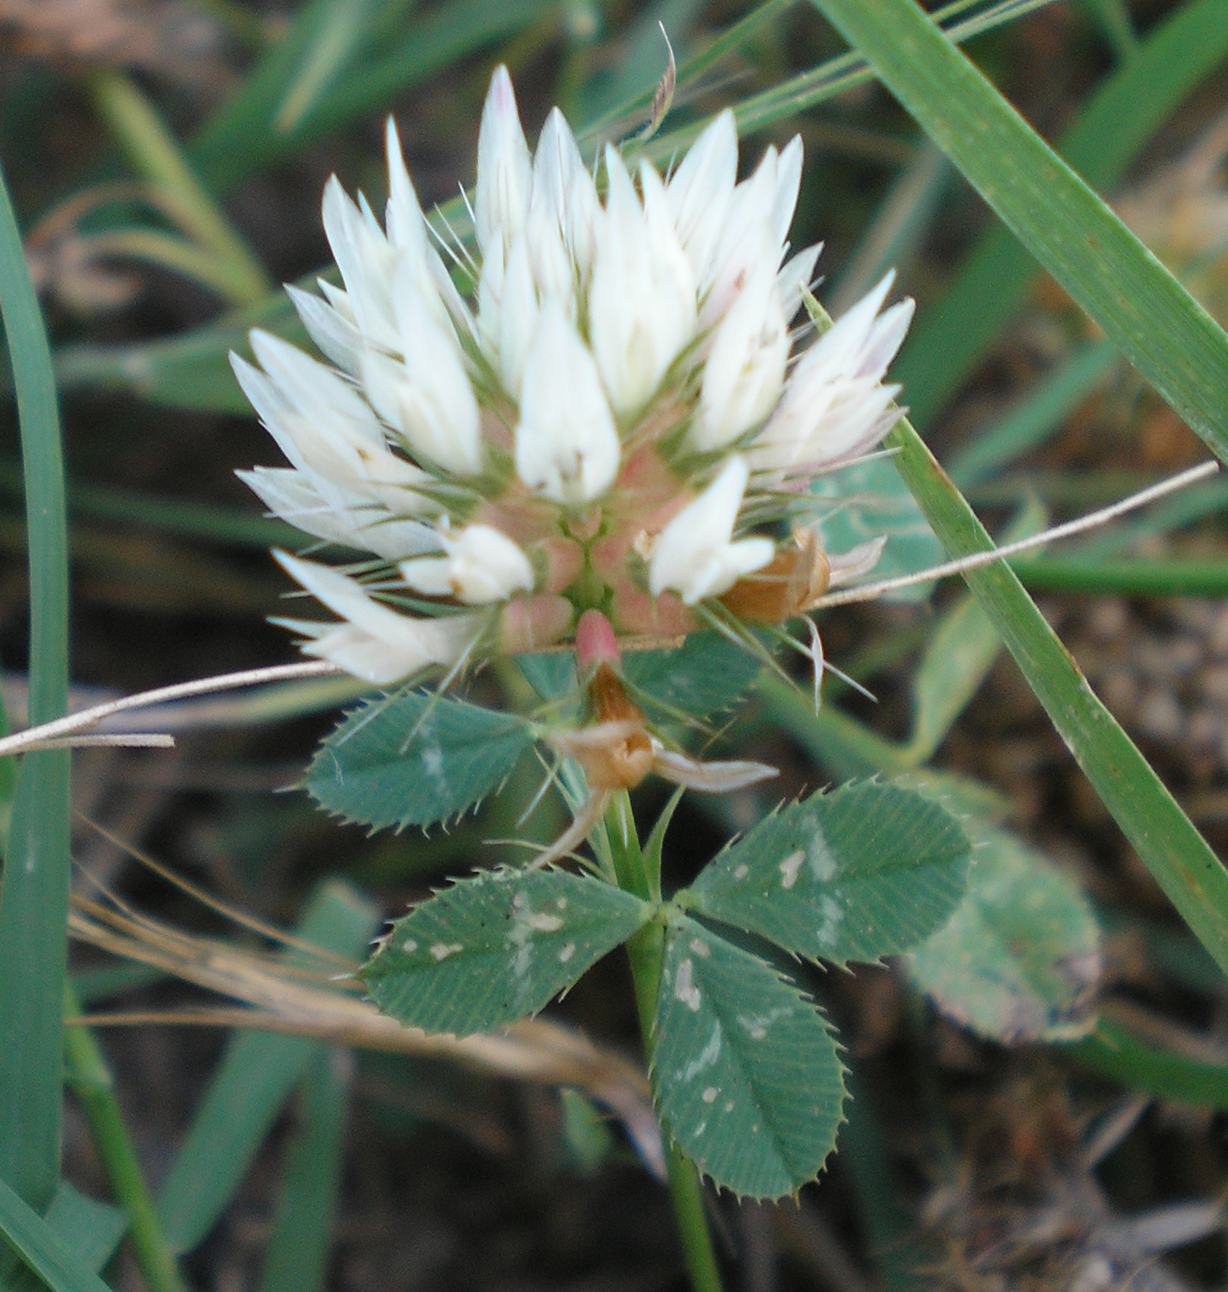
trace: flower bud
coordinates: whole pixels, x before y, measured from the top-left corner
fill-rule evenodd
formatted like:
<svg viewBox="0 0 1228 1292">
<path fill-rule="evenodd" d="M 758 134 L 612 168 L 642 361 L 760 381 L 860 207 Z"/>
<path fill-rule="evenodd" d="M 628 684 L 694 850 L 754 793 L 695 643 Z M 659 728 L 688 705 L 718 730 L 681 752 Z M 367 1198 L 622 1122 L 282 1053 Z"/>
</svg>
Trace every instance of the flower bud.
<svg viewBox="0 0 1228 1292">
<path fill-rule="evenodd" d="M 507 248 L 523 226 L 528 213 L 532 180 L 532 162 L 518 114 L 513 87 L 506 66 L 496 68 L 484 106 L 479 134 L 475 207 L 475 232 L 479 246 L 485 254 L 498 240 Z"/>
</svg>

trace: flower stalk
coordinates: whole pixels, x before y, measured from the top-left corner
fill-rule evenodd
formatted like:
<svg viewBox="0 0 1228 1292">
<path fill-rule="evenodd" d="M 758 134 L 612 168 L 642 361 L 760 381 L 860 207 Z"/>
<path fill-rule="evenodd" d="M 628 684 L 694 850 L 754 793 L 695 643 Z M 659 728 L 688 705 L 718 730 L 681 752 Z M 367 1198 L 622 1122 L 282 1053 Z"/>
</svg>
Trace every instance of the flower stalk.
<svg viewBox="0 0 1228 1292">
<path fill-rule="evenodd" d="M 722 1284 L 706 1213 L 701 1181 L 695 1167 L 672 1142 L 665 1146 L 668 1183 L 688 1276 L 694 1292 L 721 1292 Z M 641 846 L 627 792 L 623 790 L 606 815 L 605 831 L 619 886 L 643 898 L 661 897 L 661 848 Z M 663 964 L 664 924 L 655 919 L 633 936 L 626 944 L 646 1063 L 652 1067 L 654 1047 L 653 1030 Z"/>
</svg>

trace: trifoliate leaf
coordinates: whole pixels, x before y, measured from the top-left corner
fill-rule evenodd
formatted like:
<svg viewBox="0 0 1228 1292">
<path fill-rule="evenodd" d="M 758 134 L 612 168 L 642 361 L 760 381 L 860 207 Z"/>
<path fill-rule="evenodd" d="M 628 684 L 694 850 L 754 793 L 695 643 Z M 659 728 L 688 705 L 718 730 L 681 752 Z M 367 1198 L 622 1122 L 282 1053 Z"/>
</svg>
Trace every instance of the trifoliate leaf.
<svg viewBox="0 0 1228 1292">
<path fill-rule="evenodd" d="M 677 649 L 658 651 L 627 651 L 623 658 L 623 675 L 633 688 L 635 699 L 658 716 L 669 717 L 680 713 L 698 719 L 732 706 L 749 687 L 764 666 L 762 658 L 714 631 L 691 634 Z"/>
<path fill-rule="evenodd" d="M 1008 1043 L 1042 1039 L 1068 1039 L 1088 1033 L 1094 1021 L 1093 995 L 1101 970 L 1098 923 L 1077 885 L 1044 857 L 1005 831 L 982 826 L 972 829 L 978 845 L 965 899 L 947 924 L 908 957 L 911 976 L 945 1014 L 979 1034 Z"/>
<path fill-rule="evenodd" d="M 768 818 L 712 861 L 681 900 L 683 904 L 715 919 L 763 936 L 789 952 L 835 963 L 870 961 L 916 946 L 946 922 L 963 896 L 970 846 L 959 822 L 939 805 L 908 789 L 866 781 L 796 803 Z"/>
<path fill-rule="evenodd" d="M 495 712 L 453 699 L 415 692 L 396 699 L 367 702 L 353 711 L 323 743 L 307 772 L 306 787 L 322 806 L 351 820 L 377 827 L 423 826 L 442 821 L 471 807 L 505 779 L 535 739 L 533 726 L 520 717 Z"/>
<path fill-rule="evenodd" d="M 401 1022 L 425 1030 L 463 1036 L 508 1024 L 540 1010 L 555 995 L 579 979 L 591 965 L 630 936 L 652 917 L 654 906 L 597 879 L 548 870 L 527 874 L 501 869 L 452 884 L 396 922 L 361 974 L 376 1005 Z"/>
<path fill-rule="evenodd" d="M 663 1124 L 685 1154 L 719 1186 L 751 1198 L 776 1198 L 793 1193 L 817 1176 L 835 1143 L 844 1100 L 843 1070 L 830 1029 L 816 1005 L 766 963 L 683 916 L 667 932 L 654 1042 L 653 1091 Z"/>
</svg>

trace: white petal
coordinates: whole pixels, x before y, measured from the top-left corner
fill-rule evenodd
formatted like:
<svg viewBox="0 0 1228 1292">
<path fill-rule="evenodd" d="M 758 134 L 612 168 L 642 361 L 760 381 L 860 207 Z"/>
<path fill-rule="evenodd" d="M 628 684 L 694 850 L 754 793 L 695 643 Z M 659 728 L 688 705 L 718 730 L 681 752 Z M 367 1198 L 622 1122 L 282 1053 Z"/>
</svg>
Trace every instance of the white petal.
<svg viewBox="0 0 1228 1292">
<path fill-rule="evenodd" d="M 594 184 L 584 165 L 570 127 L 558 108 L 553 108 L 548 116 L 539 138 L 533 164 L 533 181 L 530 218 L 537 212 L 542 219 L 548 215 L 563 239 L 570 257 L 581 275 L 587 274 L 595 244 L 595 231 L 599 213 L 599 203 Z"/>
<path fill-rule="evenodd" d="M 518 544 L 494 527 L 475 523 L 454 535 L 440 534 L 446 553 L 444 557 L 406 561 L 399 566 L 406 583 L 421 594 L 433 596 L 453 596 L 463 604 L 478 605 L 505 600 L 519 592 L 531 589 L 534 582 L 532 566 L 527 556 Z"/>
<path fill-rule="evenodd" d="M 887 540 L 886 536 L 880 536 L 841 553 L 829 553 L 829 589 L 842 586 L 871 571 L 877 564 L 886 545 Z"/>
<path fill-rule="evenodd" d="M 899 416 L 891 406 L 899 388 L 879 383 L 902 340 L 912 316 L 912 301 L 903 301 L 878 315 L 894 277 L 888 274 L 809 348 L 795 367 L 780 405 L 748 451 L 756 470 L 769 472 L 821 466 L 848 460 L 871 449 Z"/>
<path fill-rule="evenodd" d="M 679 238 L 690 259 L 697 281 L 707 281 L 710 260 L 715 250 L 735 185 L 738 153 L 736 125 L 732 111 L 725 109 L 705 128 L 685 156 L 670 180 L 668 187 L 669 203 Z"/>
<path fill-rule="evenodd" d="M 511 79 L 505 66 L 499 66 L 494 73 L 484 106 L 479 135 L 475 208 L 475 232 L 479 247 L 485 252 L 498 239 L 507 246 L 523 226 L 528 211 L 532 180 L 532 162 L 518 114 Z"/>
<path fill-rule="evenodd" d="M 344 191 L 336 176 L 332 176 L 325 187 L 323 202 L 323 221 L 327 238 L 343 280 L 357 326 L 371 340 L 380 345 L 391 345 L 394 341 L 390 303 L 388 299 L 387 280 L 395 255 L 378 227 L 373 228 L 356 205 Z"/>
<path fill-rule="evenodd" d="M 258 329 L 250 334 L 251 345 L 258 361 L 289 406 L 299 412 L 321 418 L 325 415 L 346 420 L 374 447 L 383 448 L 383 437 L 369 407 L 356 392 L 331 369 L 284 340 Z"/>
<path fill-rule="evenodd" d="M 628 418 L 640 411 L 656 391 L 666 371 L 694 336 L 695 290 L 693 273 L 677 239 L 659 176 L 647 165 L 641 171 L 645 202 L 642 207 L 621 158 L 613 148 L 606 147 L 606 163 L 609 185 L 602 237 L 597 249 L 589 301 L 593 352 L 615 412 Z"/>
<path fill-rule="evenodd" d="M 396 517 L 383 506 L 357 492 L 347 492 L 320 482 L 318 478 L 296 469 L 258 467 L 253 470 L 236 472 L 274 514 L 312 536 L 376 554 L 393 561 L 421 553 L 439 550 L 440 542 L 435 530 L 422 522 Z"/>
<path fill-rule="evenodd" d="M 414 619 L 372 599 L 355 580 L 323 565 L 275 551 L 276 558 L 303 587 L 346 622 L 340 625 L 308 630 L 316 638 L 303 648 L 306 653 L 332 660 L 341 667 L 373 683 L 392 683 L 431 666 L 453 663 L 481 630 L 483 620 L 478 616 L 462 615 L 436 619 Z"/>
<path fill-rule="evenodd" d="M 793 255 L 780 269 L 777 280 L 784 316 L 787 322 L 791 322 L 801 304 L 803 293 L 810 288 L 813 281 L 816 262 L 823 248 L 823 243 L 817 243 Z"/>
<path fill-rule="evenodd" d="M 688 437 L 692 447 L 704 452 L 724 447 L 764 420 L 779 401 L 783 388 L 790 341 L 773 273 L 764 266 L 755 282 L 747 286 L 713 333 L 703 373 L 699 407 Z"/>
<path fill-rule="evenodd" d="M 779 156 L 771 213 L 773 235 L 777 243 L 782 246 L 787 242 L 789 228 L 792 221 L 799 193 L 803 161 L 803 147 L 801 137 L 795 135 Z"/>
<path fill-rule="evenodd" d="M 358 371 L 360 355 L 364 344 L 362 335 L 353 322 L 324 300 L 291 284 L 287 284 L 286 289 L 305 328 L 321 352 L 341 369 L 352 375 Z"/>
<path fill-rule="evenodd" d="M 511 246 L 502 285 L 502 294 L 497 319 L 498 325 L 497 346 L 498 368 L 504 387 L 513 400 L 520 401 L 526 357 L 535 332 L 540 311 L 537 291 L 530 263 L 526 235 L 520 235 Z"/>
<path fill-rule="evenodd" d="M 853 377 L 861 375 L 863 353 L 870 339 L 878 314 L 894 280 L 894 271 L 889 271 L 874 287 L 832 325 L 807 351 L 797 367 L 807 373 Z"/>
<path fill-rule="evenodd" d="M 727 793 L 780 775 L 777 768 L 757 762 L 740 760 L 706 762 L 694 760 L 679 752 L 662 749 L 656 751 L 652 769 L 665 780 L 700 792 Z"/>
<path fill-rule="evenodd" d="M 404 360 L 404 379 L 400 386 L 398 415 L 394 422 L 414 452 L 435 466 L 462 476 L 480 471 L 483 459 L 479 408 L 455 334 L 449 323 L 442 323 L 416 289 L 408 274 L 394 283 L 397 323 Z"/>
<path fill-rule="evenodd" d="M 389 193 L 386 215 L 387 232 L 390 243 L 398 249 L 409 249 L 421 256 L 427 247 L 427 234 L 424 216 L 414 187 L 406 166 L 402 147 L 394 120 L 391 116 L 386 121 L 385 139 L 389 184 Z"/>
<path fill-rule="evenodd" d="M 897 353 L 909 328 L 914 313 L 915 303 L 911 298 L 905 298 L 884 312 L 876 321 L 862 353 L 857 375 L 879 380 Z"/>
<path fill-rule="evenodd" d="M 743 284 L 751 279 L 762 264 L 768 264 L 774 273 L 779 266 L 781 254 L 779 239 L 775 235 L 774 205 L 778 201 L 779 157 L 774 147 L 769 147 L 754 173 L 734 189 L 721 230 L 720 240 L 710 260 L 707 272 L 699 285 L 703 298 L 699 324 L 704 328 L 712 327 L 733 304 Z"/>
<path fill-rule="evenodd" d="M 668 590 L 676 592 L 687 605 L 727 591 L 742 576 L 766 565 L 773 557 L 776 545 L 769 539 L 759 537 L 730 542 L 748 479 L 748 467 L 743 457 L 731 456 L 713 481 L 665 527 L 657 539 L 649 565 L 649 589 L 655 597 Z"/>
<path fill-rule="evenodd" d="M 564 505 L 582 505 L 602 495 L 616 479 L 622 449 L 592 356 L 557 301 L 544 302 L 541 315 L 526 361 L 515 449 L 516 470 L 521 480 L 529 487 Z"/>
</svg>

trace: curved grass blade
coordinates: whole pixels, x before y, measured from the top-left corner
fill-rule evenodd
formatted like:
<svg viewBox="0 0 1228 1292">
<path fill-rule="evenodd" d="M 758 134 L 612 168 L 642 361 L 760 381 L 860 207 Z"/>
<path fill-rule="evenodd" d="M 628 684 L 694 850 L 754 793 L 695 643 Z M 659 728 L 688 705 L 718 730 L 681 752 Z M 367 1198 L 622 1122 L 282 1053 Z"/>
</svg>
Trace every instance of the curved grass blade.
<svg viewBox="0 0 1228 1292">
<path fill-rule="evenodd" d="M 248 1167 L 290 1095 L 317 1057 L 327 1053 L 328 1047 L 308 1036 L 254 1032 L 235 1034 L 201 1101 L 193 1122 L 157 1198 L 158 1212 L 168 1242 L 177 1252 L 192 1249 L 207 1235 L 240 1185 Z M 378 924 L 377 913 L 354 889 L 336 880 L 323 882 L 315 892 L 296 931 L 299 939 L 348 958 L 360 956 Z M 285 958 L 292 963 L 303 961 L 302 953 L 288 951 Z"/>
<path fill-rule="evenodd" d="M 303 1083 L 298 1131 L 288 1149 L 283 1170 L 282 1187 L 273 1228 L 266 1250 L 261 1282 L 262 1292 L 323 1292 L 327 1287 L 327 1267 L 345 1157 L 345 1135 L 355 1063 L 352 1055 L 344 1050 L 328 1049 L 318 1054 Z"/>
<path fill-rule="evenodd" d="M 1223 970 L 1228 973 L 1228 872 L 1125 732 L 1093 692 L 1074 661 L 1013 571 L 998 564 L 965 573 L 965 581 L 988 615 L 1049 717 L 1127 838 L 1185 921 Z M 991 539 L 971 508 L 906 419 L 899 420 L 886 442 L 899 450 L 894 461 L 940 540 L 953 557 L 990 549 Z"/>
<path fill-rule="evenodd" d="M 8 1185 L 0 1179 L 0 1239 L 16 1251 L 27 1268 L 36 1273 L 46 1286 L 56 1292 L 109 1292 L 107 1286 L 72 1247 Z"/>
<path fill-rule="evenodd" d="M 0 1056 L 0 1177 L 37 1210 L 51 1201 L 59 1175 L 62 1080 L 62 1023 L 69 868 L 69 753 L 60 751 L 27 755 L 19 769 L 0 897 Z M 30 725 L 53 720 L 66 712 L 68 657 L 68 579 L 64 477 L 56 394 L 46 333 L 25 263 L 19 231 L 4 182 L 0 176 L 0 306 L 17 395 L 26 497 L 30 583 Z"/>
<path fill-rule="evenodd" d="M 350 58 L 335 65 L 328 89 L 300 105 L 302 110 L 276 124 L 300 71 L 332 24 L 336 0 L 318 0 L 306 9 L 288 44 L 272 49 L 237 95 L 208 122 L 189 148 L 199 171 L 216 193 L 227 191 L 260 167 L 295 154 L 313 139 L 366 113 L 386 108 L 391 100 L 456 61 L 527 28 L 557 9 L 556 0 L 518 0 L 517 4 L 496 5 L 487 0 L 458 0 L 435 7 L 428 15 L 413 15 L 404 25 L 402 38 L 386 48 L 370 49 L 359 37 L 350 41 Z M 365 52 L 360 74 L 352 55 Z"/>
<path fill-rule="evenodd" d="M 1060 137 L 1056 150 L 1091 184 L 1103 190 L 1114 186 L 1148 140 L 1186 96 L 1228 56 L 1228 28 L 1222 0 L 1192 0 L 1148 33 L 1130 62 L 1108 77 L 1093 95 L 1073 126 Z M 995 223 L 965 259 L 951 286 L 937 306 L 921 313 L 893 373 L 907 390 L 913 420 L 926 426 L 976 367 L 1003 328 L 1024 303 L 1041 271 L 1009 231 Z"/>
<path fill-rule="evenodd" d="M 1074 170 L 1030 126 L 912 0 L 812 0 L 815 5 L 873 65 L 883 83 L 946 154 L 1024 245 L 1100 326 L 1159 393 L 1220 458 L 1228 460 L 1228 336 Z M 1001 291 L 997 283 L 986 301 Z M 1223 24 L 1222 3 L 1216 6 Z"/>
</svg>

